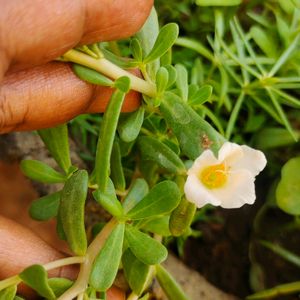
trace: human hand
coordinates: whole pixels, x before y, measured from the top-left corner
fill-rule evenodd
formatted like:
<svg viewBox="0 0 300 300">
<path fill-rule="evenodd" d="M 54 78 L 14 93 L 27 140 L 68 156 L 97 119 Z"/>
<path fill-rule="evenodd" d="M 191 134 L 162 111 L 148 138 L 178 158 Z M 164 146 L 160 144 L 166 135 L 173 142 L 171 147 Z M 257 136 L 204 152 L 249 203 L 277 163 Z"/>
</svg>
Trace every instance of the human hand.
<svg viewBox="0 0 300 300">
<path fill-rule="evenodd" d="M 0 0 L 1 5 L 0 22 L 1 33 L 0 40 L 0 78 L 2 82 L 0 86 L 0 134 L 16 130 L 29 130 L 53 126 L 71 119 L 80 113 L 104 111 L 112 90 L 101 87 L 96 87 L 80 80 L 74 75 L 68 64 L 51 61 L 78 44 L 86 44 L 98 41 L 120 39 L 131 35 L 140 28 L 148 15 L 154 0 L 111 1 L 107 0 L 74 1 L 58 0 L 47 2 L 40 0 L 33 2 L 28 0 L 17 2 L 8 2 L 4 0 Z M 30 231 L 14 222 L 0 216 L 0 237 L 2 241 L 0 260 L 0 279 L 16 274 L 29 265 L 35 263 L 43 263 L 63 257 L 62 254 L 49 246 Z M 132 92 L 128 95 L 123 107 L 123 111 L 131 111 L 139 105 L 139 94 Z M 77 270 L 72 268 L 57 271 L 52 276 L 64 276 L 73 277 Z M 123 299 L 123 295 L 113 293 L 111 299 Z M 17 247 L 23 249 L 18 256 L 15 251 Z M 35 261 L 38 256 L 40 261 Z"/>
<path fill-rule="evenodd" d="M 56 0 L 47 2 L 40 0 L 33 2 L 29 0 L 8 2 L 4 0 L 0 0 L 1 5 L 0 22 L 1 33 L 0 38 L 0 81 L 2 80 L 0 87 L 0 133 L 4 133 L 17 130 L 30 130 L 50 127 L 74 118 L 78 114 L 88 112 L 104 111 L 111 92 L 108 88 L 96 87 L 80 80 L 74 75 L 68 64 L 57 62 L 50 62 L 78 44 L 87 44 L 99 41 L 113 40 L 127 37 L 135 33 L 142 25 L 148 15 L 154 0 L 135 0 L 131 1 L 117 0 L 90 0 L 82 1 Z M 135 92 L 131 92 L 127 97 L 123 107 L 124 112 L 134 110 L 139 104 L 139 95 Z"/>
</svg>

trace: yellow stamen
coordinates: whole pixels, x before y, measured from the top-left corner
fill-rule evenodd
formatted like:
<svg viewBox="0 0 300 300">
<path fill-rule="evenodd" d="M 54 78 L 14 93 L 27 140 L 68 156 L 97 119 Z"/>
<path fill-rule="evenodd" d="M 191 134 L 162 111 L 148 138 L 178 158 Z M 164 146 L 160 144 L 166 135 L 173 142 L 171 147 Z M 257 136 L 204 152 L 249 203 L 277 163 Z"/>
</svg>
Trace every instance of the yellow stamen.
<svg viewBox="0 0 300 300">
<path fill-rule="evenodd" d="M 219 188 L 225 185 L 227 181 L 228 170 L 223 162 L 220 164 L 214 165 L 207 167 L 201 171 L 201 172 L 198 176 L 199 180 L 208 188 L 210 189 Z"/>
</svg>

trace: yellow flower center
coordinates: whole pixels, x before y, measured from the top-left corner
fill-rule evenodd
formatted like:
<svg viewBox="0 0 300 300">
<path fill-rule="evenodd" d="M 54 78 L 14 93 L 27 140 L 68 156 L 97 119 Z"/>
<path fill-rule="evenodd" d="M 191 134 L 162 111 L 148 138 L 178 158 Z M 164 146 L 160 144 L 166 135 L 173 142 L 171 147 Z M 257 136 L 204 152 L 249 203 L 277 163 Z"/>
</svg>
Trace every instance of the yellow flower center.
<svg viewBox="0 0 300 300">
<path fill-rule="evenodd" d="M 208 188 L 210 189 L 219 188 L 225 185 L 227 181 L 228 170 L 223 162 L 220 164 L 214 165 L 207 167 L 201 171 L 201 172 L 198 176 L 199 180 Z"/>
</svg>

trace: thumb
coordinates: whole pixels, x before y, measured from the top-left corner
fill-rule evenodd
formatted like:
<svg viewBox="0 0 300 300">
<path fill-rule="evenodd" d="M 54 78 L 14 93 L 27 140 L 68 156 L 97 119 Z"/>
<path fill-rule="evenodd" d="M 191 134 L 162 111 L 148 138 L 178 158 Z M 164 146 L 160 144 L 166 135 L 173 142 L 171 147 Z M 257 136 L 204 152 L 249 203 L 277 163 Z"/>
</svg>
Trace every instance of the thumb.
<svg viewBox="0 0 300 300">
<path fill-rule="evenodd" d="M 73 72 L 69 64 L 56 62 L 51 62 L 44 65 L 8 74 L 0 86 L 0 133 L 6 133 L 12 131 L 18 131 L 31 130 L 52 127 L 70 120 L 81 113 L 92 112 L 104 112 L 107 104 L 112 93 L 112 89 L 89 84 L 79 79 Z M 140 96 L 137 92 L 131 91 L 126 97 L 122 111 L 127 112 L 135 110 L 140 104 Z"/>
</svg>

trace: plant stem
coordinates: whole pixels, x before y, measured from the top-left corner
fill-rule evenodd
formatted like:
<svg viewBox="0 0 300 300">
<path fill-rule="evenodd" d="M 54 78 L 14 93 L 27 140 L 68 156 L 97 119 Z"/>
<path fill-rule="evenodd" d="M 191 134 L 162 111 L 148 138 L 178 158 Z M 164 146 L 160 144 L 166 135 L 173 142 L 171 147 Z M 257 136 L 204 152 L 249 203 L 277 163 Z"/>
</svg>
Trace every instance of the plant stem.
<svg viewBox="0 0 300 300">
<path fill-rule="evenodd" d="M 123 76 L 126 76 L 130 78 L 131 85 L 131 89 L 135 90 L 144 94 L 150 97 L 156 97 L 156 89 L 155 85 L 144 80 L 117 66 L 108 60 L 104 58 L 99 58 L 97 59 L 79 51 L 71 49 L 62 56 L 64 60 L 80 64 L 95 70 L 113 79 L 117 79 Z"/>
<path fill-rule="evenodd" d="M 70 257 L 57 260 L 43 265 L 43 266 L 47 271 L 58 268 L 64 266 L 74 264 L 83 263 L 85 259 L 86 258 L 81 256 L 77 256 L 75 257 Z M 19 284 L 22 281 L 18 275 L 14 275 L 16 276 L 13 276 L 1 281 L 0 284 L 0 290 L 10 286 Z"/>
<path fill-rule="evenodd" d="M 138 300 L 139 296 L 137 295 L 133 292 L 128 296 L 127 300 Z"/>
<path fill-rule="evenodd" d="M 70 300 L 74 298 L 85 291 L 87 287 L 90 273 L 92 268 L 93 263 L 100 250 L 103 246 L 106 240 L 114 228 L 117 224 L 117 219 L 111 219 L 93 241 L 88 248 L 85 257 L 85 261 L 81 265 L 78 277 L 76 281 L 71 288 L 67 290 L 64 294 L 59 297 L 58 300 Z"/>
<path fill-rule="evenodd" d="M 74 264 L 80 264 L 84 262 L 85 261 L 85 257 L 83 256 L 77 256 L 73 257 L 69 257 L 54 261 L 43 265 L 43 266 L 47 271 L 58 268 L 64 266 Z"/>
</svg>

